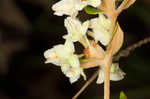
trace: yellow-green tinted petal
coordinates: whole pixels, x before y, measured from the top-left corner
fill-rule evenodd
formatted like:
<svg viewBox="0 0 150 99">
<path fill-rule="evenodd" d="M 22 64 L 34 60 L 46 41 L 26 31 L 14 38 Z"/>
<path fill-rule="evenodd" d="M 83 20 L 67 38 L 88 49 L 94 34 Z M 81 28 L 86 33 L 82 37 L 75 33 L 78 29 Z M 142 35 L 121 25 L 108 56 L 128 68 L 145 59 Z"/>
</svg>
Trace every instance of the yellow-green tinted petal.
<svg viewBox="0 0 150 99">
<path fill-rule="evenodd" d="M 88 0 L 88 5 L 90 5 L 94 7 L 98 7 L 101 3 L 101 0 Z"/>
</svg>

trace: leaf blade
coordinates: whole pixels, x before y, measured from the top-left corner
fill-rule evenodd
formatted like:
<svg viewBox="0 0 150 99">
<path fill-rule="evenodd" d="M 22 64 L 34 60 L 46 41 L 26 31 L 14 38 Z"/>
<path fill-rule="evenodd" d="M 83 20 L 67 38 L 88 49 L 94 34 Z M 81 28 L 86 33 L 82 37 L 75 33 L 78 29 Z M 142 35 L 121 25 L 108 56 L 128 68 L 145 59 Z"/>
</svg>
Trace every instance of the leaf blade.
<svg viewBox="0 0 150 99">
<path fill-rule="evenodd" d="M 88 6 L 87 5 L 84 9 L 84 11 L 88 14 L 94 15 L 97 14 L 101 13 L 102 11 L 98 9 Z"/>
<path fill-rule="evenodd" d="M 127 97 L 123 91 L 121 91 L 120 94 L 120 99 L 127 99 Z"/>
</svg>

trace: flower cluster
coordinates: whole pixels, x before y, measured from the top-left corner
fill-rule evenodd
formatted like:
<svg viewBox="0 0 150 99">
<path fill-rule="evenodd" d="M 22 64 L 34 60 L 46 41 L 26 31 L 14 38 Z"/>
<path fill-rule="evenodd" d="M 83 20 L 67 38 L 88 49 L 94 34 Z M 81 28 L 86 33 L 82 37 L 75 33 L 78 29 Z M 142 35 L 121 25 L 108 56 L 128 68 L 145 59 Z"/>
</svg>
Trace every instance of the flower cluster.
<svg viewBox="0 0 150 99">
<path fill-rule="evenodd" d="M 51 63 L 61 67 L 62 72 L 68 77 L 71 83 L 73 83 L 77 81 L 80 77 L 81 75 L 86 81 L 86 75 L 85 75 L 83 70 L 87 67 L 86 63 L 87 62 L 93 59 L 99 60 L 98 65 L 100 65 L 100 69 L 99 76 L 97 82 L 99 84 L 103 83 L 104 79 L 104 63 L 103 61 L 105 57 L 105 53 L 104 49 L 100 47 L 97 42 L 99 41 L 99 42 L 105 46 L 107 46 L 112 38 L 112 34 L 110 32 L 110 23 L 111 25 L 110 19 L 105 17 L 105 16 L 102 12 L 100 13 L 99 14 L 97 18 L 95 18 L 82 22 L 77 18 L 78 12 L 82 10 L 87 6 L 91 6 L 94 8 L 96 8 L 101 5 L 101 1 L 99 0 L 62 0 L 52 6 L 52 8 L 55 12 L 54 13 L 55 15 L 60 16 L 67 15 L 67 16 L 64 21 L 64 26 L 66 27 L 68 34 L 67 34 L 62 37 L 66 40 L 64 44 L 60 44 L 55 46 L 52 48 L 45 51 L 44 56 L 46 59 L 45 63 Z M 116 81 L 120 80 L 124 78 L 124 74 L 117 63 L 113 63 L 111 67 L 110 80 Z M 85 48 L 84 52 L 82 56 L 75 54 L 74 42 L 80 42 Z M 88 39 L 87 35 L 91 36 L 94 39 L 91 41 Z M 81 59 L 85 59 L 86 58 L 86 62 L 83 62 Z"/>
</svg>

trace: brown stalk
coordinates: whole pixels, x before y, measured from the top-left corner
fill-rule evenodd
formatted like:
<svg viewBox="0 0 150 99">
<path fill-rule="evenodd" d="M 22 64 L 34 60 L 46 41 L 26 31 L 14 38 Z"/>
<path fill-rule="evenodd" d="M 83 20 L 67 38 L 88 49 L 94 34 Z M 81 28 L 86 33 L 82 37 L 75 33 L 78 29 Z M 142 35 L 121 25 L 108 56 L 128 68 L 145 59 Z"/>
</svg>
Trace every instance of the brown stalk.
<svg viewBox="0 0 150 99">
<path fill-rule="evenodd" d="M 118 60 L 122 57 L 127 57 L 130 53 L 130 52 L 135 50 L 136 48 L 140 47 L 145 44 L 150 43 L 150 37 L 149 37 L 145 38 L 145 39 L 138 42 L 134 44 L 119 52 L 119 54 L 113 58 L 113 61 L 120 61 Z"/>
<path fill-rule="evenodd" d="M 104 70 L 104 79 L 105 77 L 104 82 L 104 99 L 110 99 L 110 68 L 112 63 L 111 62 L 111 56 L 112 58 L 111 54 L 110 54 L 106 56 L 106 62 Z"/>
<path fill-rule="evenodd" d="M 116 11 L 118 15 L 119 14 L 124 10 L 128 8 L 133 4 L 135 4 L 133 3 L 137 0 L 123 0 L 123 1 L 119 7 L 118 7 Z"/>
</svg>

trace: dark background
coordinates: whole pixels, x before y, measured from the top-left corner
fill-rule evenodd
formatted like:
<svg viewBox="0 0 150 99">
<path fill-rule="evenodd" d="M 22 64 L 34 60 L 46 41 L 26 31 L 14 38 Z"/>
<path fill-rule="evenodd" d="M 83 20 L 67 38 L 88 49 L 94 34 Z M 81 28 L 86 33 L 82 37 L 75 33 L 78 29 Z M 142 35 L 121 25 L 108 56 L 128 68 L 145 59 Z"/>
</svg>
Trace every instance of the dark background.
<svg viewBox="0 0 150 99">
<path fill-rule="evenodd" d="M 51 64 L 44 64 L 45 60 L 43 56 L 44 51 L 48 49 L 57 44 L 64 43 L 62 37 L 66 32 L 64 25 L 64 16 L 62 17 L 54 16 L 50 6 L 58 1 L 54 0 L 0 0 L 0 99 L 70 99 L 80 88 L 85 82 L 82 78 L 77 82 L 71 85 L 66 77 L 64 76 L 59 67 L 55 66 Z M 126 58 L 121 58 L 119 62 L 121 67 L 126 74 L 125 78 L 121 81 L 117 82 L 111 82 L 111 93 L 112 99 L 119 99 L 119 95 L 120 91 L 124 91 L 128 97 L 128 99 L 150 99 L 150 48 L 149 44 L 145 44 L 133 52 Z M 120 14 L 119 19 L 118 19 L 121 26 L 125 33 L 125 37 L 124 44 L 122 48 L 123 49 L 130 45 L 134 44 L 138 41 L 150 36 L 150 0 L 138 0 L 135 4 L 127 10 Z M 103 99 L 103 84 L 97 85 L 94 81 L 81 95 L 78 99 Z M 86 70 L 86 74 L 88 74 L 88 79 L 96 69 L 92 69 L 90 70 Z"/>
</svg>

